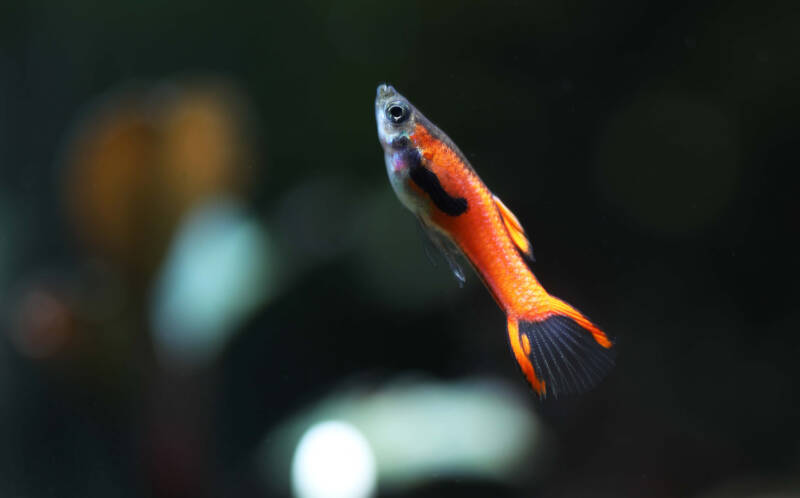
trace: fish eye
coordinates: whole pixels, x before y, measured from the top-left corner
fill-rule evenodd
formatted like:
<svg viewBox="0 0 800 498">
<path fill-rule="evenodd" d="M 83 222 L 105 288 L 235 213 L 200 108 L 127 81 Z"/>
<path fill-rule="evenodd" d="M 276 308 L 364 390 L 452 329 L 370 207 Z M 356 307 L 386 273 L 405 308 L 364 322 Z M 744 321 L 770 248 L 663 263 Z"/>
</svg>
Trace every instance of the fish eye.
<svg viewBox="0 0 800 498">
<path fill-rule="evenodd" d="M 403 103 L 398 101 L 390 103 L 386 108 L 385 113 L 387 118 L 394 123 L 398 124 L 404 122 L 408 118 L 409 114 L 409 110 L 408 106 Z"/>
</svg>

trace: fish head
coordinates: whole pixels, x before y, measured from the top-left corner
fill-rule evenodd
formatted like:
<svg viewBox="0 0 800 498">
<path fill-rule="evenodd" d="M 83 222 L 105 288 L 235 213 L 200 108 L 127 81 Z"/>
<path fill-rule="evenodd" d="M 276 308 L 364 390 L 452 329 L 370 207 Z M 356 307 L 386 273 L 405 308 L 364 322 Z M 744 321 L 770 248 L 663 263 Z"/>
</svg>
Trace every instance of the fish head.
<svg viewBox="0 0 800 498">
<path fill-rule="evenodd" d="M 385 151 L 396 149 L 404 139 L 413 133 L 416 121 L 416 111 L 412 104 L 390 85 L 382 84 L 378 86 L 375 101 L 375 115 L 379 139 Z"/>
<path fill-rule="evenodd" d="M 384 151 L 384 156 L 387 173 L 394 191 L 403 204 L 410 210 L 419 215 L 423 215 L 429 208 L 429 202 L 420 190 L 411 188 L 410 176 L 412 168 L 419 165 L 420 159 L 420 154 L 410 138 L 420 117 L 418 112 L 411 103 L 391 86 L 386 84 L 382 84 L 378 86 L 375 102 L 375 115 L 379 140 Z"/>
</svg>

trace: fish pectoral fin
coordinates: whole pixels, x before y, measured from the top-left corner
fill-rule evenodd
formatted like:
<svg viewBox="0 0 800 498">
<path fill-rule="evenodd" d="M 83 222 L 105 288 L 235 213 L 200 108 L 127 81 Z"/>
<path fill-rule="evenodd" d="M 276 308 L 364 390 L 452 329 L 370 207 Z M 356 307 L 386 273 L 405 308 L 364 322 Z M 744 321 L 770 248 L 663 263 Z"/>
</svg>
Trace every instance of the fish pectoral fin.
<svg viewBox="0 0 800 498">
<path fill-rule="evenodd" d="M 431 243 L 440 251 L 450 268 L 458 282 L 460 288 L 466 281 L 465 273 L 458 261 L 459 251 L 450 240 L 429 225 L 419 216 L 419 224 L 422 230 L 427 236 Z M 431 256 L 426 247 L 426 253 Z M 435 266 L 435 260 L 431 259 Z"/>
<path fill-rule="evenodd" d="M 535 261 L 531 244 L 527 236 L 518 219 L 502 201 L 496 195 L 492 195 L 493 199 L 503 222 L 511 238 L 518 250 L 532 261 Z"/>
</svg>

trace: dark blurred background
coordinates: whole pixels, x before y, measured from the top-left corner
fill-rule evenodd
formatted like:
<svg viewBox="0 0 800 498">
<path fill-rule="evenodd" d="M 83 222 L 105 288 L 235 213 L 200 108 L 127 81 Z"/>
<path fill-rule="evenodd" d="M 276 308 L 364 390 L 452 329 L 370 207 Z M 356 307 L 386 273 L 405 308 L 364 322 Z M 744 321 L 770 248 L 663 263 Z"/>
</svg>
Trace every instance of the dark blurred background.
<svg viewBox="0 0 800 498">
<path fill-rule="evenodd" d="M 322 496 L 800 496 L 800 407 L 794 386 L 800 378 L 796 266 L 797 188 L 789 174 L 800 158 L 799 11 L 793 2 L 668 2 L 555 0 L 539 2 L 376 2 L 347 0 L 330 4 L 312 1 L 211 4 L 192 2 L 3 2 L 0 15 L 0 497 L 316 496 L 304 483 L 298 440 L 314 424 L 335 419 L 362 438 L 324 440 L 314 448 L 332 448 L 340 481 L 349 471 L 363 487 L 334 493 L 337 482 L 322 485 Z M 597 389 L 576 399 L 540 402 L 529 392 L 507 350 L 504 316 L 472 273 L 461 290 L 442 262 L 431 266 L 413 219 L 395 199 L 387 181 L 373 116 L 375 86 L 389 81 L 455 140 L 489 186 L 517 215 L 531 236 L 537 260 L 533 269 L 549 291 L 576 305 L 618 339 L 618 366 Z"/>
</svg>

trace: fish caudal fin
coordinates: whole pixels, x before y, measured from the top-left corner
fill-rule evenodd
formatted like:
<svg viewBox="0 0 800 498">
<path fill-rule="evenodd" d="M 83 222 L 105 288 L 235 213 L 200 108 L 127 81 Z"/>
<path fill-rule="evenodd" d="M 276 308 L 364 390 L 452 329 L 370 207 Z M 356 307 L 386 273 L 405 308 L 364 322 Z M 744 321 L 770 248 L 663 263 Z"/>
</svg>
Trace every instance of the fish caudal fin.
<svg viewBox="0 0 800 498">
<path fill-rule="evenodd" d="M 569 308 L 569 313 L 562 313 L 555 311 L 536 319 L 516 318 L 508 317 L 508 330 L 510 345 L 517 363 L 533 389 L 542 398 L 549 396 L 558 397 L 578 394 L 589 390 L 602 380 L 614 365 L 615 352 L 611 340 L 588 320 L 575 310 L 556 298 L 551 298 L 561 306 Z"/>
</svg>

